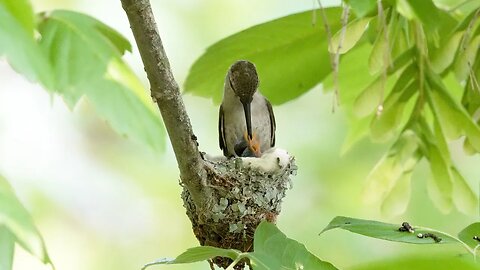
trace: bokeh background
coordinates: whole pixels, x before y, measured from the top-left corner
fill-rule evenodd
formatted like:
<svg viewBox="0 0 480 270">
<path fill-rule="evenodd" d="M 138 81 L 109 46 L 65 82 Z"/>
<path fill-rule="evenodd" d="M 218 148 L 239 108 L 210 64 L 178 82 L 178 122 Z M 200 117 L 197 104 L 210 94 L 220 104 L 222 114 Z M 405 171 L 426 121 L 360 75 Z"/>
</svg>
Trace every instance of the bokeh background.
<svg viewBox="0 0 480 270">
<path fill-rule="evenodd" d="M 4 60 L 0 60 L 0 171 L 11 183 L 20 199 L 31 213 L 46 242 L 49 253 L 57 269 L 114 269 L 118 270 L 139 269 L 143 264 L 160 257 L 174 257 L 189 247 L 198 245 L 181 201 L 178 172 L 174 156 L 167 138 L 158 138 L 165 141 L 166 151 L 159 154 L 115 133 L 106 122 L 99 118 L 87 100 L 81 100 L 72 113 L 60 98 L 50 95 L 40 87 L 27 81 L 12 70 Z M 358 265 L 399 256 L 448 252 L 449 256 L 463 255 L 463 248 L 456 246 L 409 246 L 366 238 L 343 231 L 331 231 L 319 238 L 318 234 L 335 215 L 342 215 L 400 223 L 405 221 L 443 230 L 454 234 L 470 223 L 478 220 L 478 216 L 465 216 L 455 211 L 447 215 L 441 214 L 428 199 L 424 180 L 428 175 L 428 166 L 423 162 L 413 175 L 412 196 L 407 212 L 400 217 L 381 217 L 377 205 L 363 205 L 361 195 L 366 175 L 389 146 L 373 144 L 365 138 L 346 154 L 340 155 L 340 150 L 348 129 L 342 110 L 331 112 L 332 94 L 323 93 L 320 85 L 298 99 L 274 108 L 277 120 L 277 145 L 296 156 L 299 172 L 293 179 L 294 188 L 288 192 L 278 223 L 279 228 L 290 237 L 304 243 L 311 252 L 343 269 Z M 193 62 L 209 45 L 222 38 L 253 25 L 293 13 L 311 9 L 316 1 L 255 0 L 233 1 L 205 0 L 156 0 L 152 1 L 160 32 L 176 78 L 182 85 Z M 82 11 L 99 19 L 116 29 L 133 41 L 126 17 L 119 1 L 69 0 L 32 0 L 36 12 L 60 8 Z M 202 151 L 219 155 L 217 132 L 218 105 L 206 99 L 185 94 L 184 99 Z M 451 146 L 455 161 L 471 186 L 478 188 L 480 157 L 465 157 L 459 143 L 453 142 Z M 17 246 L 14 264 L 14 270 L 45 270 L 49 268 Z M 125 57 L 146 85 L 146 81 L 138 52 L 134 45 L 134 51 Z M 209 269 L 205 262 L 189 265 L 165 266 L 166 269 Z M 323 1 L 324 5 L 335 5 L 337 1 Z"/>
</svg>

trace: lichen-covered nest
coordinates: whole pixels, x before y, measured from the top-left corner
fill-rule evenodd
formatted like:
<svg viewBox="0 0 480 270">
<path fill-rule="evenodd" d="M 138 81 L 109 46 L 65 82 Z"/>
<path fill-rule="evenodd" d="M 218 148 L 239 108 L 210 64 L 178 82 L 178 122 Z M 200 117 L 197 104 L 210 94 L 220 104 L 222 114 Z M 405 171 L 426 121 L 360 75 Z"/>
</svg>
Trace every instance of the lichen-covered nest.
<svg viewBox="0 0 480 270">
<path fill-rule="evenodd" d="M 290 176 L 296 174 L 297 168 L 293 157 L 283 150 L 279 149 L 273 149 L 263 154 L 261 158 L 234 158 L 230 159 L 220 158 L 205 158 L 205 166 L 208 176 L 205 186 L 210 197 L 206 206 L 201 209 L 197 209 L 190 197 L 188 190 L 184 187 L 182 195 L 187 213 L 192 223 L 194 233 L 201 245 L 205 245 L 226 248 L 232 248 L 244 251 L 252 251 L 253 245 L 253 234 L 258 224 L 264 219 L 274 223 L 281 209 L 281 202 L 285 195 L 286 190 L 292 187 Z M 229 265 L 230 260 L 225 258 L 217 258 L 213 261 L 218 265 L 225 268 Z"/>
</svg>

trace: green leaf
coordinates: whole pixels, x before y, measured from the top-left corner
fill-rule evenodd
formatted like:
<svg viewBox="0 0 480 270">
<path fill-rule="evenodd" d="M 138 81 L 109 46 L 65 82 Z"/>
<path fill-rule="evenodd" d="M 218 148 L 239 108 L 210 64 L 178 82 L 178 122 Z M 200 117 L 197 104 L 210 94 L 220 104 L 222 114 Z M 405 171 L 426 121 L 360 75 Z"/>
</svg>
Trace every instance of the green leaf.
<svg viewBox="0 0 480 270">
<path fill-rule="evenodd" d="M 73 108 L 81 96 L 85 95 L 102 117 L 106 119 L 120 134 L 124 134 L 156 150 L 163 149 L 164 129 L 157 110 L 154 106 L 149 95 L 135 75 L 121 59 L 122 54 L 127 50 L 131 50 L 129 42 L 112 29 L 95 19 L 84 14 L 68 11 L 56 10 L 43 19 L 38 27 L 42 36 L 41 45 L 51 62 L 56 80 L 54 90 L 61 95 L 69 106 Z"/>
<path fill-rule="evenodd" d="M 344 35 L 344 37 L 339 50 L 339 44 L 343 29 L 338 30 L 332 38 L 331 44 L 329 44 L 329 52 L 332 53 L 338 53 L 342 54 L 346 53 L 352 49 L 358 42 L 363 35 L 368 26 L 368 25 L 372 18 L 368 17 L 369 18 L 362 18 L 356 19 L 347 24 Z"/>
<path fill-rule="evenodd" d="M 411 65 L 405 69 L 397 80 L 392 90 L 386 99 L 383 105 L 383 109 L 382 114 L 374 116 L 370 125 L 371 137 L 374 141 L 381 142 L 385 142 L 395 137 L 402 128 L 401 125 L 402 120 L 407 120 L 409 114 L 404 113 L 406 107 L 411 98 L 418 90 L 418 81 L 409 82 L 415 78 L 415 74 L 418 70 Z"/>
<path fill-rule="evenodd" d="M 452 208 L 453 204 L 452 199 L 452 191 L 453 187 L 451 175 L 448 162 L 444 160 L 444 159 L 438 148 L 432 145 L 429 145 L 429 154 L 428 158 L 430 162 L 430 166 L 433 178 L 428 181 L 428 194 L 439 210 L 446 214 L 450 212 Z"/>
<path fill-rule="evenodd" d="M 376 10 L 377 3 L 376 0 L 345 0 L 345 1 L 352 9 L 357 17 L 361 18 L 372 12 Z"/>
<path fill-rule="evenodd" d="M 468 245 L 469 247 L 474 248 L 478 245 L 480 244 L 480 242 L 476 240 L 473 239 L 474 236 L 479 236 L 480 238 L 480 222 L 476 222 L 471 224 L 462 230 L 458 235 L 459 239 Z"/>
<path fill-rule="evenodd" d="M 257 270 L 280 269 L 333 269 L 331 270 L 337 269 L 330 263 L 322 261 L 307 250 L 304 245 L 299 243 L 296 241 L 286 237 L 276 226 L 268 222 L 264 221 L 256 228 L 254 239 L 254 252 L 247 256 L 250 258 L 252 266 Z"/>
<path fill-rule="evenodd" d="M 397 41 L 402 24 L 401 23 L 402 21 L 398 19 L 396 15 L 392 11 L 392 15 L 386 27 L 382 27 L 381 30 L 376 33 L 376 38 L 374 42 L 372 51 L 369 57 L 369 70 L 371 74 L 377 74 L 385 69 L 389 69 L 393 64 L 391 63 L 392 59 L 392 48 L 394 48 Z M 398 49 L 399 58 L 405 52 Z M 387 40 L 385 37 L 385 31 L 387 31 Z"/>
<path fill-rule="evenodd" d="M 197 59 L 191 68 L 185 83 L 185 91 L 199 96 L 212 98 L 217 104 L 221 101 L 225 76 L 230 65 L 237 60 L 242 59 L 249 60 L 256 64 L 260 80 L 259 90 L 274 104 L 280 104 L 293 99 L 301 95 L 323 80 L 331 72 L 330 57 L 327 48 L 327 37 L 322 23 L 318 23 L 312 26 L 311 22 L 312 10 L 291 15 L 258 25 L 252 27 L 224 39 L 210 46 L 204 54 Z M 331 28 L 331 32 L 336 32 L 341 26 L 340 18 L 341 14 L 341 8 L 325 8 L 325 13 Z"/>
<path fill-rule="evenodd" d="M 413 171 L 407 171 L 402 174 L 396 182 L 394 186 L 386 196 L 381 205 L 381 212 L 383 216 L 388 217 L 392 217 L 397 216 L 404 213 L 407 209 L 411 194 L 411 176 Z"/>
<path fill-rule="evenodd" d="M 427 77 L 434 91 L 428 91 L 428 95 L 432 109 L 436 118 L 437 118 L 447 138 L 452 139 L 456 139 L 462 135 L 466 135 L 474 148 L 478 151 L 480 151 L 480 127 L 474 122 L 469 114 L 456 102 L 452 98 L 444 87 L 442 82 L 435 78 L 433 78 L 433 74 L 429 73 Z"/>
<path fill-rule="evenodd" d="M 32 5 L 31 7 L 30 1 L 26 0 L 17 0 L 13 1 L 9 0 L 0 0 L 0 6 L 4 7 L 6 11 L 10 14 L 14 16 L 21 26 L 28 34 L 33 35 L 34 30 L 35 26 L 35 21 Z M 3 25 L 3 20 L 2 23 Z"/>
<path fill-rule="evenodd" d="M 244 258 L 248 258 L 252 266 L 257 270 L 284 269 L 318 269 L 337 270 L 334 266 L 329 263 L 322 261 L 306 250 L 305 246 L 294 240 L 288 238 L 273 224 L 263 221 L 258 226 L 255 232 L 254 239 L 254 252 L 246 253 L 241 253 L 240 251 L 231 249 L 224 249 L 206 246 L 191 248 L 174 259 L 160 259 L 154 262 L 144 265 L 143 269 L 153 265 L 166 264 L 177 264 L 198 262 L 214 258 L 218 256 L 231 258 L 234 262 L 227 269 L 233 269 L 234 264 Z"/>
<path fill-rule="evenodd" d="M 362 139 L 367 136 L 369 128 L 369 118 L 365 117 L 366 118 L 359 119 L 355 119 L 350 121 L 349 128 L 347 135 L 343 143 L 340 151 L 340 155 L 343 155 L 349 151 L 353 146 L 354 145 Z"/>
<path fill-rule="evenodd" d="M 433 31 L 437 29 L 440 21 L 440 16 L 439 11 L 436 7 L 431 0 L 424 0 L 420 1 L 416 0 L 397 0 L 397 11 L 407 18 L 411 19 L 415 18 L 421 21 L 427 30 L 428 31 Z"/>
<path fill-rule="evenodd" d="M 28 1 L 24 0 L 13 1 L 9 0 L 0 0 L 0 20 L 1 24 L 0 31 L 0 56 L 5 55 L 11 66 L 18 72 L 23 74 L 30 80 L 39 82 L 49 89 L 52 85 L 53 77 L 51 73 L 51 69 L 46 56 L 39 47 L 34 38 L 34 17 L 31 5 Z"/>
<path fill-rule="evenodd" d="M 5 228 L 13 235 L 18 243 L 26 250 L 44 263 L 51 263 L 45 247 L 44 241 L 43 240 L 34 224 L 32 219 L 27 211 L 18 200 L 10 186 L 4 178 L 0 176 L 0 227 Z"/>
<path fill-rule="evenodd" d="M 341 57 L 340 58 L 338 77 L 339 89 L 339 100 L 342 106 L 347 109 L 350 109 L 355 99 L 365 87 L 375 79 L 368 71 L 368 56 L 372 48 L 370 44 L 366 43 L 362 43 Z M 335 87 L 333 77 L 333 72 L 322 82 L 323 88 L 327 91 L 332 91 Z"/>
<path fill-rule="evenodd" d="M 451 170 L 453 183 L 453 190 L 452 194 L 453 202 L 456 208 L 461 212 L 467 215 L 475 216 L 478 212 L 479 201 L 478 197 L 468 184 L 464 178 L 456 168 L 452 166 Z"/>
<path fill-rule="evenodd" d="M 15 239 L 13 235 L 10 233 L 6 227 L 0 225 L 0 270 L 10 270 L 12 269 L 13 261 Z"/>
<path fill-rule="evenodd" d="M 439 48 L 433 51 L 432 54 L 430 63 L 433 71 L 437 73 L 441 73 L 453 63 L 458 47 L 463 35 L 463 32 L 457 32 L 452 35 L 446 44 L 442 44 Z"/>
<path fill-rule="evenodd" d="M 440 244 L 459 243 L 458 240 L 445 233 L 429 229 L 412 226 L 416 232 L 412 233 L 399 231 L 401 224 L 392 224 L 369 220 L 358 219 L 349 217 L 337 216 L 322 230 L 321 234 L 329 230 L 335 229 L 337 228 L 345 230 L 358 234 L 384 240 L 398 242 L 417 244 Z M 417 236 L 420 232 L 422 234 L 431 233 L 441 238 L 441 241 L 437 243 L 431 238 L 420 238 Z"/>
<path fill-rule="evenodd" d="M 386 90 L 383 89 L 386 88 L 385 83 L 382 77 L 378 77 L 378 78 L 368 85 L 355 100 L 353 106 L 353 111 L 357 116 L 362 117 L 370 114 L 377 109 L 380 102 L 381 93 Z"/>
<path fill-rule="evenodd" d="M 475 59 L 477 55 L 478 49 L 480 46 L 480 35 L 475 37 L 467 44 L 465 49 L 460 47 L 458 55 L 455 60 L 453 68 L 454 72 L 456 76 L 459 81 L 463 81 L 467 79 L 472 69 Z"/>
<path fill-rule="evenodd" d="M 166 258 L 159 259 L 151 263 L 146 264 L 142 269 L 146 268 L 153 265 L 170 264 L 180 264 L 191 263 L 209 260 L 218 256 L 227 257 L 233 260 L 237 258 L 241 253 L 240 251 L 231 249 L 224 249 L 215 247 L 207 246 L 197 246 L 199 247 L 190 248 L 184 252 L 174 259 L 170 259 Z"/>
<path fill-rule="evenodd" d="M 368 175 L 367 179 L 367 183 L 364 189 L 362 197 L 367 204 L 371 204 L 384 201 L 404 175 L 410 173 L 418 162 L 421 156 L 418 153 L 418 139 L 414 132 L 407 130 L 400 137 L 390 149 L 388 153 L 381 158 L 381 159 Z"/>
</svg>

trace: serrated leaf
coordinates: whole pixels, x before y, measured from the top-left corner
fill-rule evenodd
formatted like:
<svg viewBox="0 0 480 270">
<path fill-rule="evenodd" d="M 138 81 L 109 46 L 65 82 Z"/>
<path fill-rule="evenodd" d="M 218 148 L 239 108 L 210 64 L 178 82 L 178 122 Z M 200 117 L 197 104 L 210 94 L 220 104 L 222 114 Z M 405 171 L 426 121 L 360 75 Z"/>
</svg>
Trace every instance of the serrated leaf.
<svg viewBox="0 0 480 270">
<path fill-rule="evenodd" d="M 416 233 L 412 233 L 399 231 L 401 224 L 393 224 L 370 220 L 365 220 L 341 216 L 337 216 L 324 228 L 320 234 L 322 234 L 327 231 L 338 228 L 362 235 L 384 240 L 398 242 L 417 244 L 442 244 L 459 243 L 459 241 L 445 233 L 423 228 L 419 229 L 415 225 L 411 224 Z M 437 243 L 431 238 L 420 238 L 416 236 L 420 233 L 423 234 L 430 233 L 434 234 L 442 239 L 441 241 Z"/>
<path fill-rule="evenodd" d="M 4 178 L 0 176 L 0 226 L 6 228 L 15 238 L 18 243 L 26 250 L 44 263 L 51 263 L 45 247 L 44 241 L 43 240 L 34 224 L 32 219 L 27 211 L 18 200 L 10 186 Z"/>
<path fill-rule="evenodd" d="M 343 39 L 339 50 L 339 44 L 342 34 L 343 29 L 338 30 L 332 38 L 332 40 L 328 48 L 330 53 L 338 53 L 342 54 L 346 53 L 352 49 L 358 42 L 363 35 L 368 26 L 368 25 L 372 18 L 368 17 L 369 18 L 362 18 L 356 19 L 347 24 L 346 27 Z"/>
<path fill-rule="evenodd" d="M 407 209 L 411 194 L 411 179 L 412 171 L 407 171 L 402 174 L 394 186 L 386 196 L 381 205 L 381 212 L 383 216 L 388 217 L 392 217 L 397 216 L 404 213 Z"/>
<path fill-rule="evenodd" d="M 95 19 L 86 15 L 70 11 L 56 10 L 43 19 L 38 27 L 42 36 L 41 45 L 44 51 L 48 54 L 53 67 L 56 80 L 54 89 L 65 99 L 66 103 L 73 107 L 81 96 L 85 95 L 95 108 L 119 133 L 123 134 L 156 150 L 163 149 L 164 128 L 158 113 L 147 92 L 134 74 L 121 59 L 122 53 L 131 49 L 128 41 L 112 29 Z"/>
<path fill-rule="evenodd" d="M 448 163 L 444 159 L 438 148 L 430 144 L 429 149 L 429 154 L 428 158 L 430 162 L 430 167 L 433 178 L 431 178 L 427 185 L 428 189 L 428 193 L 433 201 L 440 211 L 446 214 L 450 212 L 453 206 L 452 197 L 453 182 L 451 178 L 451 174 Z"/>
<path fill-rule="evenodd" d="M 351 7 L 357 17 L 361 18 L 372 12 L 376 10 L 377 4 L 376 0 L 346 0 L 345 2 Z"/>
<path fill-rule="evenodd" d="M 478 197 L 468 184 L 464 178 L 456 168 L 452 167 L 451 171 L 452 175 L 453 185 L 453 190 L 452 194 L 453 202 L 456 208 L 461 212 L 467 215 L 475 216 L 478 212 L 479 201 Z"/>
<path fill-rule="evenodd" d="M 45 87 L 49 88 L 52 86 L 53 78 L 48 60 L 46 56 L 39 47 L 34 38 L 34 31 L 33 12 L 29 2 L 24 0 L 12 1 L 0 0 L 0 20 L 1 24 L 0 31 L 0 56 L 5 55 L 10 65 L 18 72 L 24 75 L 30 80 L 42 83 Z"/>
<path fill-rule="evenodd" d="M 256 269 L 260 270 L 279 269 L 328 269 L 332 270 L 337 269 L 331 264 L 321 260 L 308 251 L 303 244 L 301 244 L 296 241 L 286 237 L 276 226 L 268 222 L 264 221 L 256 228 L 254 239 L 254 252 L 249 254 L 252 266 Z"/>
<path fill-rule="evenodd" d="M 259 90 L 274 104 L 280 104 L 293 99 L 301 95 L 323 80 L 331 71 L 326 34 L 322 23 L 318 23 L 312 26 L 311 22 L 312 10 L 291 15 L 258 25 L 252 27 L 224 39 L 210 46 L 205 53 L 196 60 L 190 70 L 185 83 L 185 91 L 196 95 L 211 98 L 214 102 L 219 103 L 222 97 L 225 76 L 230 65 L 237 60 L 242 59 L 250 60 L 256 65 L 260 81 Z M 332 32 L 336 32 L 341 26 L 340 18 L 341 8 L 325 8 L 325 12 Z"/>
<path fill-rule="evenodd" d="M 474 248 L 478 245 L 480 244 L 478 240 L 473 239 L 474 235 L 480 237 L 480 222 L 476 222 L 471 224 L 465 228 L 458 234 L 458 238 L 469 246 L 469 247 Z"/>
<path fill-rule="evenodd" d="M 10 270 L 12 269 L 13 261 L 15 239 L 13 235 L 11 234 L 7 228 L 1 225 L 0 226 L 0 270 Z"/>
</svg>

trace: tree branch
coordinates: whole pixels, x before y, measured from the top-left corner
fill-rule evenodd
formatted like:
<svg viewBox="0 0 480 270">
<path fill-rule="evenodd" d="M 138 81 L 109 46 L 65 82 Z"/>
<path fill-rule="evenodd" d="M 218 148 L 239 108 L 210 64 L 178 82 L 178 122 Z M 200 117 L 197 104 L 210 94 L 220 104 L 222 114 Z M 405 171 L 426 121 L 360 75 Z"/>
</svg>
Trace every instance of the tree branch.
<svg viewBox="0 0 480 270">
<path fill-rule="evenodd" d="M 205 195 L 202 194 L 203 182 L 206 178 L 206 172 L 203 165 L 204 164 L 197 147 L 197 142 L 179 90 L 179 87 L 172 74 L 167 56 L 164 50 L 162 42 L 155 21 L 149 0 L 121 0 L 123 8 L 126 13 L 141 56 L 150 85 L 151 94 L 154 101 L 158 105 L 176 157 L 182 182 L 188 189 L 197 207 L 202 208 Z"/>
</svg>

